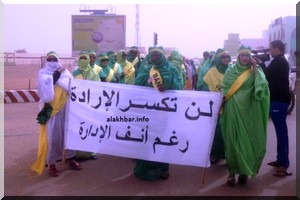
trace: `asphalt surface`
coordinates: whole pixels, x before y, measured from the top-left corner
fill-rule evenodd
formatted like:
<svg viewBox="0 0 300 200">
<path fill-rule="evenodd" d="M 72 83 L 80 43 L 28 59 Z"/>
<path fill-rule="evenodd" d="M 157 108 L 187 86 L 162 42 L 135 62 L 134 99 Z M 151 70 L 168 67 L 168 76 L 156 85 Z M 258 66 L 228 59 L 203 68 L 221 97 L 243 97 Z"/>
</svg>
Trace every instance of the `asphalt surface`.
<svg viewBox="0 0 300 200">
<path fill-rule="evenodd" d="M 35 160 L 37 152 L 39 132 L 39 127 L 35 119 L 38 109 L 38 103 L 19 103 L 17 104 L 4 104 L 4 192 L 5 196 L 130 196 L 134 197 L 149 196 L 254 196 L 296 196 L 296 109 L 288 118 L 290 148 L 290 166 L 289 171 L 293 173 L 292 176 L 282 177 L 275 177 L 271 174 L 276 170 L 265 163 L 272 161 L 276 158 L 276 138 L 272 122 L 269 120 L 268 127 L 267 150 L 264 160 L 259 173 L 256 178 L 248 180 L 247 185 L 237 185 L 234 187 L 230 187 L 226 184 L 227 174 L 225 160 L 204 170 L 204 168 L 170 164 L 170 176 L 168 180 L 160 180 L 151 182 L 139 180 L 133 175 L 134 161 L 129 158 L 125 158 L 101 154 L 97 160 L 90 160 L 82 161 L 83 171 L 77 171 L 71 170 L 68 165 L 59 163 L 57 166 L 61 172 L 59 177 L 54 178 L 49 176 L 46 169 L 44 174 L 39 176 L 31 170 L 31 165 Z"/>
</svg>

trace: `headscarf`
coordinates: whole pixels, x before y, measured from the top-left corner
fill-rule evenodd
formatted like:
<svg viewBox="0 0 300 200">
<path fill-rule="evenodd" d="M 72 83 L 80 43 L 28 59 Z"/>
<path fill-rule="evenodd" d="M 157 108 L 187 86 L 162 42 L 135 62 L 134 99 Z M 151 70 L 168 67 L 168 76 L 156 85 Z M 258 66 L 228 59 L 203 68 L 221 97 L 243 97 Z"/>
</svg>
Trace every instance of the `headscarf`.
<svg viewBox="0 0 300 200">
<path fill-rule="evenodd" d="M 93 55 L 97 58 L 97 54 L 95 50 L 90 49 L 90 50 L 87 51 L 87 52 L 89 56 L 92 55 Z M 93 65 L 96 64 L 96 60 L 98 60 L 96 59 Z M 93 67 L 92 64 L 91 67 Z"/>
<path fill-rule="evenodd" d="M 45 62 L 45 68 L 40 69 L 38 73 L 38 81 L 37 85 L 38 89 L 38 94 L 40 98 L 40 102 L 47 103 L 51 102 L 53 100 L 54 94 L 53 76 L 52 75 L 55 70 L 59 67 L 61 67 L 61 65 L 59 62 L 59 57 L 57 53 L 53 51 L 51 51 L 47 54 L 46 58 L 53 56 L 58 59 L 58 62 Z M 68 90 L 69 86 L 69 78 L 73 78 L 69 71 L 65 69 L 65 70 L 62 71 L 60 76 L 55 85 L 59 85 L 60 87 L 66 91 Z"/>
<path fill-rule="evenodd" d="M 172 50 L 170 56 L 168 57 L 168 61 L 169 61 L 175 66 L 179 73 L 180 78 L 182 81 L 183 86 L 185 84 L 186 76 L 186 70 L 183 64 L 183 56 L 179 53 L 180 52 L 176 50 Z"/>
<path fill-rule="evenodd" d="M 204 85 L 206 85 L 203 80 L 204 75 L 205 76 L 209 69 L 210 69 L 212 60 L 214 59 L 215 53 L 214 51 L 210 51 L 209 55 L 210 55 L 206 61 L 204 63 L 200 70 L 198 77 L 197 86 L 196 84 L 196 89 L 199 90 L 204 91 L 202 90 L 208 91 L 208 90 L 207 86 Z"/>
<path fill-rule="evenodd" d="M 99 65 L 100 67 L 105 68 L 102 64 L 101 60 L 104 59 L 108 59 L 108 57 L 106 53 L 101 53 L 98 55 Z M 108 65 L 107 63 L 107 65 L 106 68 Z"/>
<path fill-rule="evenodd" d="M 160 47 L 154 47 L 150 52 L 150 59 L 151 61 L 151 57 L 153 52 L 158 52 L 161 56 L 158 62 L 159 63 L 153 64 L 152 62 L 152 67 L 153 65 L 155 69 L 159 69 L 165 66 L 168 61 L 165 55 L 165 52 L 162 46 L 158 46 Z"/>
<path fill-rule="evenodd" d="M 108 62 L 109 66 L 114 66 L 114 65 L 116 62 L 115 58 L 116 54 L 115 52 L 111 50 L 112 51 L 108 51 L 107 54 L 107 56 L 109 60 L 109 64 Z"/>
<path fill-rule="evenodd" d="M 104 67 L 101 61 L 103 59 L 108 59 L 108 57 L 106 53 L 102 53 L 98 55 L 98 59 L 100 64 L 100 67 L 102 67 L 102 69 L 99 75 L 100 78 L 104 78 L 106 79 L 109 75 L 111 70 L 112 70 L 109 65 L 108 63 L 106 67 Z M 110 81 L 111 82 L 115 82 L 116 80 L 114 76 L 113 75 Z"/>
<path fill-rule="evenodd" d="M 138 54 L 137 52 L 139 51 L 137 47 L 136 46 L 132 46 L 132 48 L 131 46 L 127 54 L 127 60 L 130 62 L 132 62 Z"/>
<path fill-rule="evenodd" d="M 79 56 L 78 61 L 78 69 L 74 70 L 72 73 L 73 77 L 77 78 L 75 77 L 79 74 L 82 74 L 83 78 L 87 80 L 92 80 L 99 81 L 99 77 L 98 76 L 94 70 L 89 64 L 90 60 L 88 51 L 82 51 Z M 87 60 L 81 59 L 79 59 L 81 57 L 85 57 L 86 59 Z"/>
<path fill-rule="evenodd" d="M 215 55 L 211 63 L 211 68 L 212 66 L 216 66 L 216 67 L 220 73 L 221 72 L 223 75 L 227 69 L 229 65 L 228 64 L 224 65 L 222 62 L 222 55 L 224 54 L 228 55 L 228 51 L 224 50 L 226 49 L 219 49 L 217 50 Z"/>
<path fill-rule="evenodd" d="M 91 54 L 97 56 L 97 54 L 95 50 L 90 49 L 90 50 L 87 51 L 90 56 Z"/>
<path fill-rule="evenodd" d="M 117 63 L 119 63 L 123 69 L 124 65 L 125 67 L 128 61 L 127 60 L 122 58 L 122 54 L 125 52 L 126 54 L 125 50 L 119 50 L 117 54 Z"/>
<path fill-rule="evenodd" d="M 251 47 L 249 46 L 241 45 L 239 49 L 238 48 L 237 58 L 238 58 L 235 64 L 239 70 L 241 67 L 243 71 L 245 68 L 246 67 L 246 68 L 250 66 L 243 66 L 240 62 L 239 57 L 239 55 L 243 53 L 244 54 L 246 53 L 250 55 L 250 59 L 252 57 L 251 54 Z"/>
<path fill-rule="evenodd" d="M 154 48 L 155 47 L 149 47 L 148 50 L 148 52 L 144 60 L 143 59 L 143 64 L 146 65 L 151 64 L 151 60 L 150 53 Z"/>
<path fill-rule="evenodd" d="M 78 60 L 78 66 L 81 71 L 87 71 L 90 66 L 89 61 L 90 63 L 90 58 L 88 53 L 87 51 L 84 51 L 80 52 L 80 54 Z M 81 59 L 79 58 L 81 57 L 85 57 L 86 59 L 87 60 Z"/>
<path fill-rule="evenodd" d="M 54 51 L 51 51 L 47 53 L 46 58 L 46 62 L 45 60 L 44 66 L 46 70 L 45 69 L 45 73 L 49 74 L 53 74 L 53 72 L 57 70 L 57 68 L 61 66 L 61 64 L 59 62 L 59 58 L 58 54 Z M 58 61 L 56 62 L 48 62 L 47 60 L 49 57 L 53 57 L 54 55 L 55 59 L 56 57 Z"/>
<path fill-rule="evenodd" d="M 251 55 L 251 53 L 252 51 L 250 46 L 241 45 L 239 49 L 238 50 L 238 54 L 245 53 L 247 53 Z"/>
<path fill-rule="evenodd" d="M 161 57 L 157 64 L 153 64 L 151 63 L 146 66 L 142 68 L 135 80 L 135 85 L 138 85 L 152 87 L 152 83 L 148 82 L 150 75 L 150 70 L 152 67 L 157 70 L 158 70 L 163 80 L 163 83 L 164 89 L 168 90 L 170 89 L 174 89 L 178 90 L 183 88 L 182 82 L 180 82 L 179 72 L 178 71 L 174 65 L 167 60 L 163 47 L 152 47 L 148 54 L 149 55 L 149 59 L 151 60 L 151 56 L 153 52 L 157 52 L 162 55 L 161 56 Z"/>
<path fill-rule="evenodd" d="M 121 76 L 122 72 L 122 68 L 120 64 L 116 62 L 116 52 L 112 51 L 108 51 L 107 54 L 109 61 L 109 63 L 108 64 L 111 69 L 113 69 L 116 76 Z"/>
<path fill-rule="evenodd" d="M 59 58 L 58 54 L 54 51 L 51 51 L 47 53 L 47 57 L 52 56 L 56 57 L 58 60 Z"/>
<path fill-rule="evenodd" d="M 178 70 L 181 71 L 183 62 L 183 58 L 181 54 L 176 50 L 172 50 L 169 57 L 168 58 L 169 61 L 173 63 Z"/>
</svg>

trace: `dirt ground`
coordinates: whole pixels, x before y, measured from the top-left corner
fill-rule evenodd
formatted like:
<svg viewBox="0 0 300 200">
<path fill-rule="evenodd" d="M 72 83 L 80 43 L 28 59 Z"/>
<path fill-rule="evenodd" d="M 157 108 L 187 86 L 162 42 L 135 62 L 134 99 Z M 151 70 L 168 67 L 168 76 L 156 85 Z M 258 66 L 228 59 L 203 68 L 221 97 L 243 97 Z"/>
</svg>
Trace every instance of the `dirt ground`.
<svg viewBox="0 0 300 200">
<path fill-rule="evenodd" d="M 41 67 L 37 65 L 18 65 L 16 66 L 5 66 L 4 69 L 4 90 L 10 90 L 31 89 L 36 89 L 37 87 L 37 77 L 38 71 Z"/>
<path fill-rule="evenodd" d="M 25 89 L 23 90 L 30 89 L 36 89 L 37 87 L 37 78 L 38 72 L 41 67 L 40 65 L 28 65 L 24 64 L 24 65 L 9 66 L 5 66 L 4 69 L 4 90 L 20 90 Z M 72 68 L 67 70 L 72 71 Z"/>
</svg>

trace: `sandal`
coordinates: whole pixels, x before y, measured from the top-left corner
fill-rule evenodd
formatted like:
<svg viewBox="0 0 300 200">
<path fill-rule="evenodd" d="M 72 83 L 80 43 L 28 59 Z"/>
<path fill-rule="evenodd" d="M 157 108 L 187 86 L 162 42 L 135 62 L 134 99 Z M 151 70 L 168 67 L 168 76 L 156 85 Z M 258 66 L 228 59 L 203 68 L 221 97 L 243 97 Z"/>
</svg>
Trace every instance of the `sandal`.
<svg viewBox="0 0 300 200">
<path fill-rule="evenodd" d="M 162 172 L 162 174 L 160 176 L 161 179 L 165 179 L 165 180 L 169 178 L 169 172 L 167 171 L 166 171 Z"/>
<path fill-rule="evenodd" d="M 266 164 L 274 167 L 280 167 L 279 163 L 277 161 L 273 161 Z"/>
<path fill-rule="evenodd" d="M 95 155 L 91 155 L 90 159 L 93 160 L 97 160 L 98 159 L 98 155 L 96 153 Z"/>
<path fill-rule="evenodd" d="M 227 179 L 227 184 L 230 186 L 235 186 L 235 175 L 233 174 L 229 174 L 228 178 Z"/>
<path fill-rule="evenodd" d="M 210 159 L 211 164 L 216 164 L 221 160 L 215 156 L 211 156 Z"/>
<path fill-rule="evenodd" d="M 53 165 L 50 165 L 49 170 L 49 175 L 53 177 L 58 177 L 59 175 L 59 173 L 57 169 L 56 168 L 55 164 L 51 164 Z"/>
<path fill-rule="evenodd" d="M 77 162 L 74 160 L 69 160 L 69 165 L 72 169 L 77 170 L 82 170 L 82 166 Z"/>
<path fill-rule="evenodd" d="M 282 177 L 289 176 L 293 174 L 286 171 L 287 169 L 283 167 L 279 167 L 273 175 L 275 176 Z"/>
<path fill-rule="evenodd" d="M 248 176 L 246 175 L 239 175 L 238 179 L 238 183 L 242 184 L 246 184 L 247 180 L 248 180 Z"/>
</svg>

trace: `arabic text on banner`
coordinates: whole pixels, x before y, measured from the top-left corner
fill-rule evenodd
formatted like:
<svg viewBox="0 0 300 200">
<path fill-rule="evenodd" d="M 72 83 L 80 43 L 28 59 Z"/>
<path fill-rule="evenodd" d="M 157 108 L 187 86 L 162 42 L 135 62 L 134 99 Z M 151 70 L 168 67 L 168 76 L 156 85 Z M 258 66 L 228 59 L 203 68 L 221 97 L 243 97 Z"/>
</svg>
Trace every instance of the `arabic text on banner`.
<svg viewBox="0 0 300 200">
<path fill-rule="evenodd" d="M 71 80 L 70 85 L 70 94 L 67 107 L 66 148 L 70 149 L 101 153 L 105 154 L 138 159 L 157 161 L 176 164 L 206 167 L 210 166 L 209 157 L 221 100 L 221 93 L 193 91 L 170 91 L 160 92 L 152 88 L 130 85 L 98 82 L 83 80 Z"/>
</svg>

